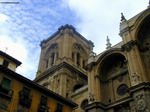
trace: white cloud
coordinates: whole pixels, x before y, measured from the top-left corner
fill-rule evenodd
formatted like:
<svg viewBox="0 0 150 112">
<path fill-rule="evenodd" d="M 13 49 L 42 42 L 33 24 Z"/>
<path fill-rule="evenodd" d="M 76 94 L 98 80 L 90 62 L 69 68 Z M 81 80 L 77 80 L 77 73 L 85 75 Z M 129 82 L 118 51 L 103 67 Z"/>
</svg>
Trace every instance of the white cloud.
<svg viewBox="0 0 150 112">
<path fill-rule="evenodd" d="M 0 13 L 0 23 L 3 22 L 4 22 L 9 19 L 9 17 L 5 15 Z"/>
<path fill-rule="evenodd" d="M 106 39 L 107 35 L 109 36 L 110 40 L 110 41 L 113 45 L 121 41 L 121 37 L 118 36 L 119 32 L 119 24 L 121 17 L 120 13 L 123 12 L 127 19 L 131 18 L 133 16 L 148 7 L 146 7 L 148 1 L 138 0 L 108 0 L 110 1 L 104 0 L 63 0 L 64 3 L 68 4 L 68 5 L 72 11 L 73 10 L 80 19 L 80 22 L 77 27 L 78 28 L 80 33 L 84 35 L 87 39 L 89 39 L 93 41 L 95 45 L 94 51 L 97 53 L 99 53 L 104 50 L 105 50 L 106 46 Z"/>
</svg>

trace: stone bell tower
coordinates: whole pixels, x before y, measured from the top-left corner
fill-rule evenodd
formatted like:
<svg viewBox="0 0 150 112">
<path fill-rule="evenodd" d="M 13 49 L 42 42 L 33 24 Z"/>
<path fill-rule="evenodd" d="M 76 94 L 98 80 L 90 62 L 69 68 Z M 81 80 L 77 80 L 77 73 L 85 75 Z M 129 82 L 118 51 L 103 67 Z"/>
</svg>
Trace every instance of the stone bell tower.
<svg viewBox="0 0 150 112">
<path fill-rule="evenodd" d="M 41 52 L 37 74 L 35 80 L 36 82 L 53 91 L 67 98 L 71 98 L 71 94 L 72 94 L 78 89 L 83 86 L 87 85 L 87 72 L 85 68 L 85 66 L 89 57 L 90 52 L 92 52 L 93 47 L 93 43 L 85 38 L 80 34 L 76 31 L 74 27 L 70 25 L 67 25 L 59 27 L 57 32 L 56 32 L 48 38 L 42 41 L 40 45 L 41 47 Z"/>
</svg>

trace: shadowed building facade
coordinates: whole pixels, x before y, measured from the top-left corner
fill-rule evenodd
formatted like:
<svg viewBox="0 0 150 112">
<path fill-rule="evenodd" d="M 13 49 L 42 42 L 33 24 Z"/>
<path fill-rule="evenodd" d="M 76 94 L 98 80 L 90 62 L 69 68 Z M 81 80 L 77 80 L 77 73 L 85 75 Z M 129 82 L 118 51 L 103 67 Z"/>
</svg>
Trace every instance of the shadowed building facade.
<svg viewBox="0 0 150 112">
<path fill-rule="evenodd" d="M 79 112 L 83 111 L 92 112 L 150 112 L 150 102 L 149 104 L 150 96 L 150 36 L 150 8 L 148 8 L 130 19 L 126 20 L 123 14 L 122 15 L 120 26 L 120 35 L 123 40 L 119 43 L 111 47 L 108 37 L 107 40 L 107 48 L 108 49 L 97 55 L 93 51 L 94 46 L 92 42 L 86 39 L 80 34 L 76 31 L 74 27 L 70 25 L 61 26 L 56 33 L 55 33 L 47 39 L 41 42 L 41 53 L 38 70 L 36 76 L 35 81 L 41 85 L 73 101 L 79 105 L 79 108 L 74 111 Z"/>
<path fill-rule="evenodd" d="M 9 55 L 1 51 L 0 52 L 0 112 L 72 112 L 75 107 L 76 109 L 77 105 L 75 103 L 53 92 L 34 82 L 26 78 L 15 72 L 16 68 L 22 63 Z"/>
</svg>

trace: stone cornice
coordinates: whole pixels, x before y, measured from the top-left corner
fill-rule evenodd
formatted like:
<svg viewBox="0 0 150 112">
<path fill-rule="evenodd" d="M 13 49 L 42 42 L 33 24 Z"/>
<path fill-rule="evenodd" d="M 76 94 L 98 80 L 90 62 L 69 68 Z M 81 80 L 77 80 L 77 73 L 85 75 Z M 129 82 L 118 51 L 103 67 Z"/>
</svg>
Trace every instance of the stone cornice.
<svg viewBox="0 0 150 112">
<path fill-rule="evenodd" d="M 44 44 L 51 40 L 53 38 L 60 34 L 61 34 L 61 30 L 63 30 L 67 29 L 72 30 L 72 32 L 83 40 L 87 43 L 93 47 L 94 47 L 94 43 L 90 40 L 88 40 L 75 30 L 75 28 L 71 25 L 66 24 L 66 25 L 59 27 L 57 32 L 56 32 L 48 38 L 41 41 L 40 47 L 41 46 L 43 45 L 41 44 Z"/>
<path fill-rule="evenodd" d="M 127 97 L 121 99 L 106 105 L 107 104 L 104 104 L 100 102 L 96 102 L 89 104 L 86 108 L 86 110 L 88 110 L 92 108 L 100 108 L 104 110 L 106 110 L 110 108 L 113 108 L 119 105 L 121 105 L 127 102 L 131 102 L 129 101 L 133 100 L 131 96 L 127 96 Z"/>
<path fill-rule="evenodd" d="M 44 78 L 45 78 L 51 75 L 61 69 L 65 68 L 75 73 L 77 73 L 77 75 L 81 78 L 85 80 L 87 80 L 87 78 L 86 73 L 84 73 L 75 68 L 69 64 L 65 62 L 62 62 L 61 64 L 54 66 L 46 71 L 35 79 L 34 81 L 37 82 L 43 79 Z"/>
<path fill-rule="evenodd" d="M 144 89 L 142 90 L 149 90 L 150 92 L 150 82 L 143 82 L 141 83 L 130 88 L 129 89 L 128 91 L 130 92 L 128 93 L 132 95 L 134 92 Z"/>
<path fill-rule="evenodd" d="M 128 42 L 121 46 L 121 49 L 123 52 L 126 51 L 128 52 L 132 50 L 131 49 L 135 46 L 138 46 L 138 44 L 136 40 L 132 40 Z"/>
</svg>

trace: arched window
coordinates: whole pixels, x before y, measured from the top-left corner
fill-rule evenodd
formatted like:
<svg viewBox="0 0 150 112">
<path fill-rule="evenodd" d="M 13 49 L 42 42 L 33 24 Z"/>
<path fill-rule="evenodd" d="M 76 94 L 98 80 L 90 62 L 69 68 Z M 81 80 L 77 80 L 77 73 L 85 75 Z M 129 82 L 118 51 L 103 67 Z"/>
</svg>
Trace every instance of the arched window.
<svg viewBox="0 0 150 112">
<path fill-rule="evenodd" d="M 81 107 L 82 110 L 86 110 L 85 109 L 88 105 L 88 99 L 84 99 L 81 103 L 80 107 Z"/>
<path fill-rule="evenodd" d="M 54 54 L 55 56 L 54 51 L 51 55 L 51 67 L 54 63 Z"/>
<path fill-rule="evenodd" d="M 76 84 L 73 89 L 74 92 L 84 86 L 83 84 Z"/>
<path fill-rule="evenodd" d="M 100 94 L 102 99 L 102 103 L 107 104 L 111 103 L 117 100 L 126 97 L 127 94 L 126 93 L 127 88 L 130 87 L 129 77 L 127 65 L 125 56 L 123 54 L 116 52 L 117 53 L 112 53 L 106 57 L 105 57 L 101 63 L 99 70 L 99 72 L 100 78 L 99 76 L 100 82 Z M 114 97 L 114 98 L 112 97 L 113 95 Z M 114 99 L 115 97 L 115 100 Z"/>
<path fill-rule="evenodd" d="M 147 72 L 148 74 L 150 71 L 149 67 L 150 69 L 150 15 L 149 15 L 140 26 L 140 29 L 139 29 L 137 37 L 138 37 L 138 42 L 140 50 L 140 54 L 142 59 L 142 63 L 143 62 Z"/>
<path fill-rule="evenodd" d="M 53 66 L 56 62 L 56 61 L 58 58 L 59 53 L 58 52 L 58 44 L 55 43 L 53 44 L 47 48 L 45 55 L 45 61 L 46 59 L 45 63 L 46 69 L 49 67 Z"/>
</svg>

